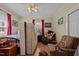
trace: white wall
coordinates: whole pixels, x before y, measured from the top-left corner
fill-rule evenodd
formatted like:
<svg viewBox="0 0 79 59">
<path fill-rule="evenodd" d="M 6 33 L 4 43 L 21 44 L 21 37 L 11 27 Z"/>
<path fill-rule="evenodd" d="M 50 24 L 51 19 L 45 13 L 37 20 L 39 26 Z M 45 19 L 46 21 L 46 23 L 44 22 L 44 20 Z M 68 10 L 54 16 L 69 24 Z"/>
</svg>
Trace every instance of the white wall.
<svg viewBox="0 0 79 59">
<path fill-rule="evenodd" d="M 59 9 L 53 17 L 53 22 L 52 20 L 53 26 L 54 28 L 52 29 L 56 32 L 56 36 L 58 43 L 60 41 L 62 36 L 66 34 L 67 34 L 67 24 L 68 24 L 67 20 L 67 16 L 66 15 L 68 10 L 69 10 L 78 4 L 64 4 L 62 8 Z M 59 20 L 62 16 L 63 18 L 63 24 L 62 25 L 58 25 L 58 18 Z"/>
<path fill-rule="evenodd" d="M 20 20 L 23 21 L 24 21 L 28 23 L 32 23 L 32 21 L 33 17 L 25 17 Z M 50 17 L 49 17 L 46 16 L 42 18 L 46 21 L 44 22 L 51 22 L 51 24 L 53 19 L 50 15 Z M 36 17 L 34 18 L 37 22 L 41 22 L 42 17 Z M 52 30 L 53 26 L 50 28 L 44 28 L 46 33 L 48 30 Z"/>
</svg>

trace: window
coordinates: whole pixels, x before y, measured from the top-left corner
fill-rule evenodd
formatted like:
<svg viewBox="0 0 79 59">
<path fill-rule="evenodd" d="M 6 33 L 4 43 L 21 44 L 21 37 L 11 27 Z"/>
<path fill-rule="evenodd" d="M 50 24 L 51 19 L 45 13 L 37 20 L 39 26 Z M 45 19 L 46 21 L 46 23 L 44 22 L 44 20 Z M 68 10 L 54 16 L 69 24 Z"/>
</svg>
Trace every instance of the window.
<svg viewBox="0 0 79 59">
<path fill-rule="evenodd" d="M 7 35 L 7 17 L 6 13 L 1 10 L 0 11 L 0 36 L 5 35 Z"/>
</svg>

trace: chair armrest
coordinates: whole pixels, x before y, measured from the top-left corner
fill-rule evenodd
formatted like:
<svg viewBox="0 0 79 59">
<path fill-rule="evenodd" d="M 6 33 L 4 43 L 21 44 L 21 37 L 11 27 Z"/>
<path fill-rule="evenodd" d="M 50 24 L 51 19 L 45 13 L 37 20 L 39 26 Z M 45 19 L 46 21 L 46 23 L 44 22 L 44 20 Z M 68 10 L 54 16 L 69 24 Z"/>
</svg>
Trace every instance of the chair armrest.
<svg viewBox="0 0 79 59">
<path fill-rule="evenodd" d="M 61 54 L 68 56 L 73 56 L 75 52 L 75 49 L 71 49 L 61 48 L 60 49 Z"/>
<path fill-rule="evenodd" d="M 75 49 L 72 49 L 60 48 L 61 51 L 65 51 L 68 52 L 66 51 L 71 52 L 75 52 Z"/>
</svg>

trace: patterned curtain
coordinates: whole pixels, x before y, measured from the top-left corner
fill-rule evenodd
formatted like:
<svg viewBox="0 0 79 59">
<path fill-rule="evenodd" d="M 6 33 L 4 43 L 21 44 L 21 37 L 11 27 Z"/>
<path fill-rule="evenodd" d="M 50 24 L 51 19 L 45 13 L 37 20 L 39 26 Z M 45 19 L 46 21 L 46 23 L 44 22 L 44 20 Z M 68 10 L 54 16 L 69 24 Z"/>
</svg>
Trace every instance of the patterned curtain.
<svg viewBox="0 0 79 59">
<path fill-rule="evenodd" d="M 42 35 L 44 35 L 44 19 L 41 20 L 42 24 Z"/>
<path fill-rule="evenodd" d="M 35 19 L 32 19 L 32 24 L 35 25 Z"/>
<path fill-rule="evenodd" d="M 8 23 L 8 28 L 7 35 L 11 35 L 12 33 L 12 28 L 11 19 L 11 15 L 7 13 Z"/>
</svg>

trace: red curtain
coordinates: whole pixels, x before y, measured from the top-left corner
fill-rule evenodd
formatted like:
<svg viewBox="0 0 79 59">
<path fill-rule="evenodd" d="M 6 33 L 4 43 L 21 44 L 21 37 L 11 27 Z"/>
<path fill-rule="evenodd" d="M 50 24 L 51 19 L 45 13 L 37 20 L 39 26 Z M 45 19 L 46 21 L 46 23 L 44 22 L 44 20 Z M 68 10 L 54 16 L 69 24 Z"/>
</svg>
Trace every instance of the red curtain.
<svg viewBox="0 0 79 59">
<path fill-rule="evenodd" d="M 35 25 L 35 19 L 32 19 L 32 24 Z"/>
<path fill-rule="evenodd" d="M 8 28 L 7 35 L 11 35 L 12 33 L 12 28 L 11 19 L 11 15 L 7 13 L 8 23 Z"/>
<path fill-rule="evenodd" d="M 44 19 L 41 20 L 42 24 L 42 35 L 44 35 Z"/>
</svg>

